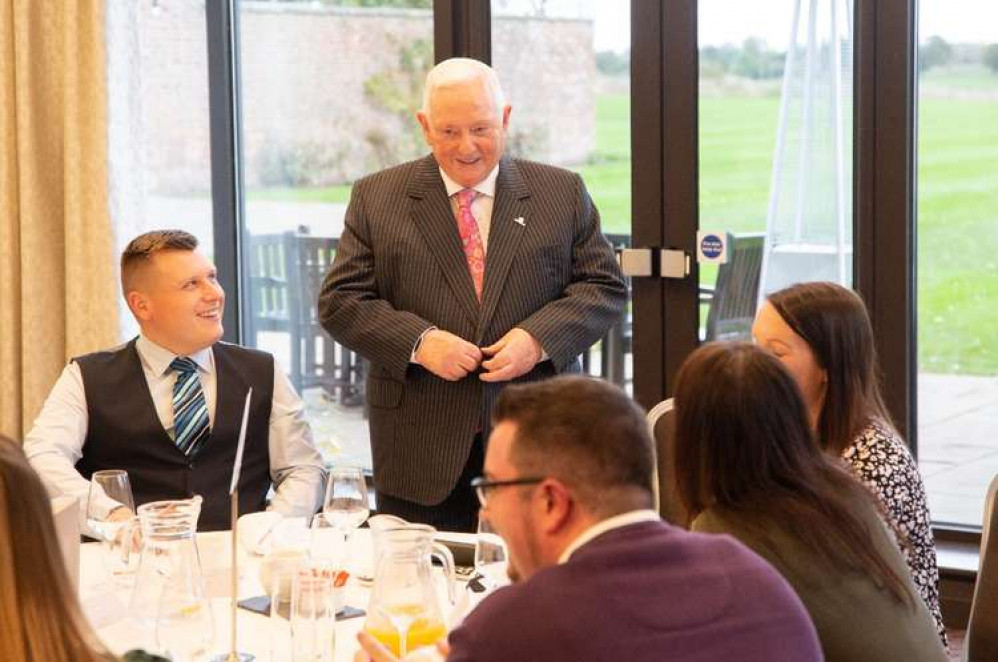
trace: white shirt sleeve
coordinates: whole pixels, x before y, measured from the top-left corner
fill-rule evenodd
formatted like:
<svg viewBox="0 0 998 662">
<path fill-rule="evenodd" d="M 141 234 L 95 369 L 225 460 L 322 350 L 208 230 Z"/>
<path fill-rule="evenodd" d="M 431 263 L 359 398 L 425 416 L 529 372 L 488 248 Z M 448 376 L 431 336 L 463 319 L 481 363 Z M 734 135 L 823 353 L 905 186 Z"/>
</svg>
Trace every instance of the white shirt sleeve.
<svg viewBox="0 0 998 662">
<path fill-rule="evenodd" d="M 74 467 L 81 457 L 88 427 L 88 414 L 83 380 L 80 368 L 75 362 L 70 362 L 64 369 L 51 391 L 24 442 L 24 451 L 31 465 L 39 475 L 51 496 L 68 496 L 78 499 L 81 524 L 81 530 L 87 531 L 85 523 L 87 512 L 90 483 Z M 122 504 L 103 495 L 93 514 L 101 518 Z"/>
<path fill-rule="evenodd" d="M 303 403 L 283 370 L 275 361 L 273 399 L 269 431 L 270 473 L 276 492 L 268 508 L 289 516 L 310 516 L 320 508 L 325 486 L 325 472 L 323 460 L 313 441 L 311 429 L 305 416 Z"/>
</svg>

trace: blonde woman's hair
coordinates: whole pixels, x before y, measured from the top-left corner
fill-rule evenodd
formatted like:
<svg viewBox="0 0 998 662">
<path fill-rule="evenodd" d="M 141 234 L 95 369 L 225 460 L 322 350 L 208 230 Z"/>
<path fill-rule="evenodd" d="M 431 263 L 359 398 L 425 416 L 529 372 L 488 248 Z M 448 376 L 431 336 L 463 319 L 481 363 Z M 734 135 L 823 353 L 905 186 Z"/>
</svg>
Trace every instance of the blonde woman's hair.
<svg viewBox="0 0 998 662">
<path fill-rule="evenodd" d="M 109 662 L 114 659 L 100 645 L 80 609 L 76 594 L 64 564 L 54 526 L 49 498 L 40 480 L 29 465 L 19 445 L 0 434 L 0 659 L 4 662 Z"/>
</svg>

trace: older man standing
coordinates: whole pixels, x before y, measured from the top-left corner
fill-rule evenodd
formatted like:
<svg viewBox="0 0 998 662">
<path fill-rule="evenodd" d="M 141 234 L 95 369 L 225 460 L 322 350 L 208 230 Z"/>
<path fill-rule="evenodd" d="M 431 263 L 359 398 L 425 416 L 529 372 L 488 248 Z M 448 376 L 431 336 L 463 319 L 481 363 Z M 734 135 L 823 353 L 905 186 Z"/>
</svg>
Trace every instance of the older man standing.
<svg viewBox="0 0 998 662">
<path fill-rule="evenodd" d="M 567 375 L 543 383 L 509 387 L 498 400 L 483 478 L 476 483 L 484 514 L 508 544 L 510 575 L 519 581 L 486 597 L 450 635 L 447 662 L 504 662 L 514 660 L 542 660 L 546 662 L 597 662 L 616 659 L 632 662 L 821 662 L 822 652 L 808 613 L 791 587 L 769 564 L 731 537 L 694 534 L 662 522 L 652 507 L 653 447 L 642 411 L 618 388 L 595 379 Z M 355 659 L 392 662 L 391 654 L 364 632 L 359 637 L 365 652 Z M 422 648 L 406 659 L 433 659 Z"/>
<path fill-rule="evenodd" d="M 215 267 L 198 249 L 197 238 L 178 229 L 145 233 L 131 241 L 121 256 L 122 291 L 142 333 L 125 345 L 73 359 L 64 369 L 25 440 L 25 453 L 51 492 L 79 497 L 85 511 L 90 475 L 101 469 L 127 469 L 137 503 L 202 495 L 199 529 L 225 529 L 230 524 L 229 486 L 247 391 L 253 389 L 240 482 L 240 513 L 262 510 L 272 484 L 277 490 L 270 506 L 286 515 L 309 515 L 320 505 L 325 472 L 322 460 L 313 443 L 300 399 L 270 354 L 221 342 L 225 295 L 217 280 Z M 106 498 L 100 517 L 119 520 L 133 514 Z"/>
<path fill-rule="evenodd" d="M 579 176 L 569 171 L 503 156 L 510 113 L 494 71 L 475 60 L 453 59 L 438 64 L 427 77 L 423 109 L 416 115 L 433 155 L 364 177 L 354 187 L 337 255 L 320 295 L 321 321 L 333 338 L 371 360 L 367 389 L 378 510 L 447 529 L 474 530 L 478 507 L 469 480 L 481 471 L 491 407 L 505 382 L 535 380 L 579 370 L 578 356 L 603 335 L 618 318 L 626 300 L 626 289 L 610 245 L 600 231 L 599 216 Z"/>
</svg>

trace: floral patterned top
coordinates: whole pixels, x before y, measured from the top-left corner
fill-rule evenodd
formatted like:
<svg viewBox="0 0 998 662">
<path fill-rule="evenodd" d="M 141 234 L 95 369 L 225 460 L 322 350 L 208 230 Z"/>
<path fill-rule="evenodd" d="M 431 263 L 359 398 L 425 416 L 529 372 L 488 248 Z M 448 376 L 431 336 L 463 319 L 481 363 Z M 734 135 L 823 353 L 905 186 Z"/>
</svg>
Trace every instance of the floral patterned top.
<svg viewBox="0 0 998 662">
<path fill-rule="evenodd" d="M 935 620 L 943 645 L 947 643 L 939 602 L 937 559 L 925 489 L 915 461 L 905 443 L 891 426 L 880 420 L 873 420 L 842 453 L 841 457 L 850 467 L 854 475 L 880 499 L 889 517 L 889 524 L 910 570 L 914 584 Z"/>
</svg>

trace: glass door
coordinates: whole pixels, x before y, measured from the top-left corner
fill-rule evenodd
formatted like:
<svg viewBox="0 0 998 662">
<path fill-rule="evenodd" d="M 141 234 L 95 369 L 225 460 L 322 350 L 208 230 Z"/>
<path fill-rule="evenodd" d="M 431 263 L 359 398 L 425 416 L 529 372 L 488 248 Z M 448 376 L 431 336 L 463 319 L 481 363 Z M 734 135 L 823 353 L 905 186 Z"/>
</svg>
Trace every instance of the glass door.
<svg viewBox="0 0 998 662">
<path fill-rule="evenodd" d="M 631 245 L 631 40 L 629 3 L 567 2 L 542 3 L 513 0 L 492 0 L 492 64 L 499 76 L 512 109 L 508 150 L 515 156 L 568 168 L 580 174 L 600 214 L 603 232 L 618 249 Z M 601 376 L 633 391 L 632 314 L 629 302 L 623 321 L 583 357 L 584 368 L 592 375 Z"/>
<path fill-rule="evenodd" d="M 978 0 L 947 1 L 920 0 L 918 29 L 917 216 L 918 452 L 920 469 L 925 479 L 932 514 L 938 523 L 980 527 L 988 484 L 998 472 L 998 443 L 993 432 L 998 422 L 998 289 L 998 171 L 994 168 L 998 160 L 998 9 L 990 2 Z"/>
<path fill-rule="evenodd" d="M 698 7 L 699 59 L 699 232 L 698 239 L 701 340 L 749 340 L 756 307 L 766 294 L 798 282 L 822 280 L 852 286 L 852 0 L 768 0 L 765 12 L 753 4 L 723 0 L 700 0 Z"/>
<path fill-rule="evenodd" d="M 413 113 L 421 104 L 422 81 L 433 62 L 433 16 L 428 1 L 385 2 L 328 2 L 238 3 L 242 92 L 243 173 L 245 197 L 243 266 L 249 285 L 245 298 L 245 343 L 272 353 L 304 400 L 316 443 L 327 462 L 372 467 L 365 403 L 365 364 L 362 358 L 331 340 L 319 323 L 317 305 L 319 290 L 336 250 L 353 181 L 366 174 L 423 155 L 425 147 Z"/>
</svg>

